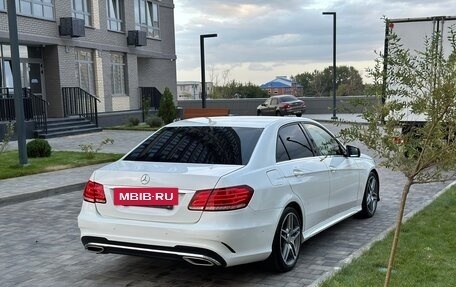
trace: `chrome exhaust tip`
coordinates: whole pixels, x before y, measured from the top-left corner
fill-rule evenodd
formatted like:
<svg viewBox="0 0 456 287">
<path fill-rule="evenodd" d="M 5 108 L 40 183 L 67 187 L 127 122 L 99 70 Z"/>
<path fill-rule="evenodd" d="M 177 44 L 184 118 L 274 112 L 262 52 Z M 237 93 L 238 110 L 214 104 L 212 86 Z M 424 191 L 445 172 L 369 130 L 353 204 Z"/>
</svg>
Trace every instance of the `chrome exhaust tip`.
<svg viewBox="0 0 456 287">
<path fill-rule="evenodd" d="M 89 244 L 85 246 L 85 249 L 91 252 L 96 252 L 94 253 L 100 254 L 104 252 L 104 247 L 99 246 L 90 244 Z"/>
<path fill-rule="evenodd" d="M 199 257 L 183 256 L 182 258 L 187 262 L 193 265 L 210 267 L 213 266 L 217 265 L 218 267 L 220 264 L 220 263 L 216 261 L 213 261 L 206 257 Z"/>
</svg>

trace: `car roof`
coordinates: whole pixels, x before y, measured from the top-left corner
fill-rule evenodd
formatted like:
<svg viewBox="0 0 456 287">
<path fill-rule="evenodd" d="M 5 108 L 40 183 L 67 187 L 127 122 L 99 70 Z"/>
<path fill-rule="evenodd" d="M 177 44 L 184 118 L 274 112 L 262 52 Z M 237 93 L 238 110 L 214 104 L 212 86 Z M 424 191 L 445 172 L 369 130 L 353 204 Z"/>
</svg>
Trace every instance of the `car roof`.
<svg viewBox="0 0 456 287">
<path fill-rule="evenodd" d="M 296 97 L 296 96 L 289 94 L 281 94 L 283 95 L 279 95 L 271 96 L 271 98 L 277 98 L 286 97 L 293 96 L 291 97 Z"/>
<path fill-rule="evenodd" d="M 265 128 L 269 126 L 276 125 L 280 125 L 288 123 L 299 122 L 307 122 L 318 123 L 312 120 L 307 118 L 295 117 L 285 117 L 263 116 L 226 116 L 222 117 L 206 117 L 194 118 L 183 120 L 177 121 L 167 126 L 177 127 L 188 126 L 201 126 L 240 127 L 261 128 Z"/>
</svg>

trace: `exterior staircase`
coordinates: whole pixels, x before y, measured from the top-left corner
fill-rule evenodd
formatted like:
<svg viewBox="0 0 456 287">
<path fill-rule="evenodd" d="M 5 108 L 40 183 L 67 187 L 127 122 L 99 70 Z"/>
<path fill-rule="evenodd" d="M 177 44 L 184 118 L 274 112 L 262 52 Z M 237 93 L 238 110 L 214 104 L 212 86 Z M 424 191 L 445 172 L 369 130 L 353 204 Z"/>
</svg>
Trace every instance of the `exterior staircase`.
<svg viewBox="0 0 456 287">
<path fill-rule="evenodd" d="M 47 133 L 42 130 L 35 130 L 34 132 L 36 137 L 41 138 L 50 138 L 81 134 L 97 132 L 102 131 L 102 129 L 88 120 L 82 117 L 74 116 L 75 117 L 59 118 L 49 118 L 47 121 Z"/>
</svg>

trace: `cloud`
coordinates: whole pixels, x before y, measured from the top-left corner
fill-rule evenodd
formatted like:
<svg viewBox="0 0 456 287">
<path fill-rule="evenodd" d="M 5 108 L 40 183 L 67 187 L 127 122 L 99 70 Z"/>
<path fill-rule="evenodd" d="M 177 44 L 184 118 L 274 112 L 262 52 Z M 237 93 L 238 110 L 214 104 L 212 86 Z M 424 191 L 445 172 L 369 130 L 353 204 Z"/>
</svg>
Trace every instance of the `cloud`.
<svg viewBox="0 0 456 287">
<path fill-rule="evenodd" d="M 273 69 L 272 67 L 259 63 L 251 63 L 250 65 L 249 63 L 248 69 L 251 71 L 272 71 Z"/>
<path fill-rule="evenodd" d="M 429 1 L 417 0 L 388 1 L 384 0 L 325 0 L 291 0 L 287 1 L 277 0 L 228 0 L 224 1 L 204 0 L 193 1 L 187 0 L 175 0 L 176 42 L 178 69 L 195 70 L 199 65 L 199 35 L 207 33 L 217 33 L 218 37 L 205 40 L 206 63 L 210 63 L 215 66 L 243 65 L 248 70 L 274 73 L 274 65 L 284 65 L 298 63 L 307 63 L 306 68 L 332 62 L 332 17 L 322 15 L 322 11 L 337 11 L 337 57 L 339 62 L 372 62 L 375 57 L 374 50 L 382 49 L 384 34 L 384 23 L 381 17 L 398 18 L 421 17 L 447 14 L 448 11 L 456 11 L 456 2 L 444 0 Z"/>
</svg>

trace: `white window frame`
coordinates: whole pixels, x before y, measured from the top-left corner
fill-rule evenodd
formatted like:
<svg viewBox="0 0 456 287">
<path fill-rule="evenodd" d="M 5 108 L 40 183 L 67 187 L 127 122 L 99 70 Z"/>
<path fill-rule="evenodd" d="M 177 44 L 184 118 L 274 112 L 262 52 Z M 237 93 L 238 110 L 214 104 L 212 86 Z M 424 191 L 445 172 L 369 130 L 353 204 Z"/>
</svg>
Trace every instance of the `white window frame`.
<svg viewBox="0 0 456 287">
<path fill-rule="evenodd" d="M 135 0 L 135 19 L 136 29 L 139 30 L 146 31 L 149 38 L 157 39 L 161 39 L 160 26 L 160 6 L 157 1 L 143 0 Z"/>
<path fill-rule="evenodd" d="M 21 15 L 33 17 L 43 19 L 54 20 L 55 18 L 54 4 L 54 0 L 16 0 L 17 13 Z M 4 8 L 0 10 L 6 10 L 5 1 L 2 1 L 3 7 Z M 51 12 L 46 15 L 45 11 Z M 29 7 L 27 11 L 25 7 Z"/>
<path fill-rule="evenodd" d="M 125 54 L 121 53 L 111 52 L 110 54 L 111 68 L 111 78 L 112 96 L 126 96 L 126 71 Z M 121 61 L 113 61 L 117 58 L 121 58 Z"/>
<path fill-rule="evenodd" d="M 72 13 L 73 17 L 80 19 L 83 19 L 85 22 L 85 26 L 91 26 L 92 17 L 91 10 L 90 0 L 72 0 Z M 76 9 L 77 3 L 83 8 L 81 9 Z"/>
<path fill-rule="evenodd" d="M 124 1 L 122 0 L 107 0 L 107 24 L 108 30 L 122 32 L 120 31 L 124 31 Z"/>
<path fill-rule="evenodd" d="M 95 53 L 91 50 L 79 49 L 75 49 L 75 57 L 76 71 L 76 75 L 78 82 L 79 87 L 83 89 L 87 92 L 93 95 L 95 95 L 96 87 L 95 88 L 94 66 L 94 62 L 93 58 Z M 88 73 L 88 77 L 87 81 L 88 87 L 84 87 L 81 76 L 81 70 L 87 67 Z M 90 54 L 89 59 L 80 59 L 80 52 L 84 52 Z"/>
</svg>

